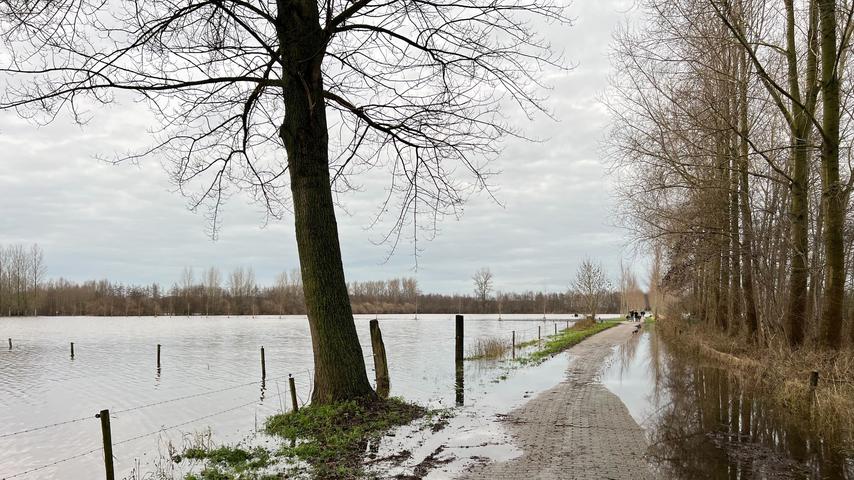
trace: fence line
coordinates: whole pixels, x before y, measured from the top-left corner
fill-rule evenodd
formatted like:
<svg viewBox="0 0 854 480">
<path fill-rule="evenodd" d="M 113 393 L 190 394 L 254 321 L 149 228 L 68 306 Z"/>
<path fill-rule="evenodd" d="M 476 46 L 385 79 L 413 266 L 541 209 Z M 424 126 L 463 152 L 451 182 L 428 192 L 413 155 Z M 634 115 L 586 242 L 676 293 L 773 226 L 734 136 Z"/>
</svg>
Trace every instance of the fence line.
<svg viewBox="0 0 854 480">
<path fill-rule="evenodd" d="M 70 457 L 65 458 L 43 465 L 10 475 L 0 477 L 3 480 L 14 478 L 28 474 L 38 471 L 75 459 L 83 457 L 102 450 L 102 447 L 98 447 L 82 453 L 74 455 Z"/>
<path fill-rule="evenodd" d="M 257 385 L 267 381 L 267 379 L 255 381 L 227 387 L 220 389 L 206 391 L 182 396 L 150 403 L 127 408 L 113 411 L 112 414 L 117 414 L 130 412 L 150 407 L 214 394 L 254 385 Z M 0 434 L 0 439 L 47 429 L 64 425 L 76 423 L 91 419 L 91 416 L 87 416 L 49 424 L 34 427 L 30 427 L 22 430 Z M 288 378 L 286 375 L 274 377 L 268 380 L 273 381 Z M 310 376 L 311 374 L 308 369 L 304 371 Z M 310 385 L 310 377 L 308 383 Z"/>
<path fill-rule="evenodd" d="M 112 444 L 114 446 L 122 445 L 127 443 L 171 430 L 183 426 L 246 407 L 257 403 L 257 399 L 252 401 L 245 403 L 196 418 L 166 427 L 162 427 L 155 431 L 142 434 L 131 437 Z M 14 474 L 1 477 L 4 480 L 18 477 L 38 471 L 72 460 L 83 457 L 102 450 L 103 447 L 98 447 L 84 452 L 23 471 Z M 91 416 L 86 418 L 87 420 L 95 417 Z"/>
<path fill-rule="evenodd" d="M 44 425 L 25 429 L 0 435 L 0 439 L 18 435 L 47 429 L 64 425 L 80 422 L 86 420 L 90 420 L 93 416 L 83 417 Z"/>
<path fill-rule="evenodd" d="M 202 420 L 243 408 L 253 404 L 257 404 L 258 400 L 254 400 L 252 401 L 213 413 L 209 414 L 176 424 L 166 427 L 162 427 L 157 430 L 135 436 L 118 442 L 114 442 L 113 446 L 121 445 L 143 438 L 164 432 Z"/>
</svg>

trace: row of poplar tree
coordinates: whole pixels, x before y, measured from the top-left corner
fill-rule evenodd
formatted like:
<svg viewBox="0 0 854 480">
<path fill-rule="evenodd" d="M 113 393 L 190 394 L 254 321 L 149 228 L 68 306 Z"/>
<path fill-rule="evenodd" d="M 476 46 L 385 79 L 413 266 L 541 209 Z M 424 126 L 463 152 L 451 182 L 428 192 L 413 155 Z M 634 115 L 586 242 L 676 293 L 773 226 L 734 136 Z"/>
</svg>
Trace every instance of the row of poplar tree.
<svg viewBox="0 0 854 480">
<path fill-rule="evenodd" d="M 624 27 L 615 38 L 614 60 L 618 72 L 606 100 L 614 119 L 609 149 L 622 187 L 622 217 L 638 238 L 652 246 L 656 284 L 677 300 L 679 314 L 755 340 L 785 339 L 792 347 L 808 343 L 838 349 L 849 335 L 854 341 L 854 293 L 850 288 L 854 270 L 854 234 L 851 205 L 852 66 L 849 60 L 854 12 L 850 1 L 816 0 L 769 2 L 762 0 L 642 0 L 642 22 Z"/>
</svg>

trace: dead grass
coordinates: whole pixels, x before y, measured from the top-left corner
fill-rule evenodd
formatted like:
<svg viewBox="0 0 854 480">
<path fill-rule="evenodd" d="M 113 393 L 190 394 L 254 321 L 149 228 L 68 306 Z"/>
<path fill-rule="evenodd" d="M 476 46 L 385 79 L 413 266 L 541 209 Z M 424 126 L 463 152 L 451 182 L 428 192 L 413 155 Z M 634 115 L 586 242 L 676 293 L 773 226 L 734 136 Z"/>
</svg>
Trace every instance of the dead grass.
<svg viewBox="0 0 854 480">
<path fill-rule="evenodd" d="M 792 351 L 786 344 L 776 343 L 768 346 L 752 345 L 741 339 L 701 326 L 676 325 L 666 321 L 658 321 L 657 330 L 665 336 L 678 339 L 672 345 L 678 348 L 690 349 L 716 365 L 725 367 L 746 382 L 759 388 L 769 401 L 778 406 L 777 410 L 790 417 L 789 421 L 799 422 L 824 437 L 836 439 L 844 452 L 849 454 L 854 453 L 854 350 L 831 351 L 808 347 Z M 818 386 L 813 394 L 809 382 L 811 371 L 818 371 L 820 376 Z"/>
<path fill-rule="evenodd" d="M 497 359 L 503 357 L 506 353 L 510 351 L 512 347 L 510 342 L 498 337 L 481 337 L 476 340 L 467 359 L 471 360 L 480 359 Z"/>
</svg>

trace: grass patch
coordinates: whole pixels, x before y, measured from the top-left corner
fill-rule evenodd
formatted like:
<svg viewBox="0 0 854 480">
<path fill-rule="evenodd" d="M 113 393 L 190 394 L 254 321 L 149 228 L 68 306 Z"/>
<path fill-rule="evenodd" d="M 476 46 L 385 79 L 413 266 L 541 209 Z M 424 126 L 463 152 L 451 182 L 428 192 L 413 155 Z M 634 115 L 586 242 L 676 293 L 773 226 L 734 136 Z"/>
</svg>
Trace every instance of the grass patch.
<svg viewBox="0 0 854 480">
<path fill-rule="evenodd" d="M 271 465 L 271 453 L 262 447 L 257 447 L 250 449 L 228 446 L 223 446 L 215 448 L 207 448 L 199 446 L 193 446 L 185 450 L 182 455 L 172 458 L 177 463 L 185 459 L 189 460 L 204 461 L 204 467 L 200 472 L 188 474 L 184 480 L 273 480 L 280 477 L 277 475 L 258 472 Z"/>
<path fill-rule="evenodd" d="M 476 340 L 472 348 L 472 353 L 465 359 L 470 360 L 495 359 L 503 357 L 511 348 L 511 343 L 498 337 L 481 337 Z"/>
<path fill-rule="evenodd" d="M 266 432 L 292 441 L 282 447 L 277 454 L 303 461 L 311 466 L 313 478 L 325 479 L 334 478 L 357 478 L 364 475 L 362 459 L 369 443 L 377 441 L 392 428 L 407 424 L 427 413 L 426 409 L 397 398 L 384 400 L 353 401 L 329 405 L 310 405 L 300 410 L 270 417 L 266 424 Z"/>
<path fill-rule="evenodd" d="M 533 352 L 529 355 L 518 359 L 521 363 L 538 363 L 579 343 L 583 340 L 589 337 L 621 323 L 618 321 L 608 321 L 597 323 L 592 320 L 584 320 L 575 323 L 573 326 L 547 338 L 540 349 Z"/>
</svg>

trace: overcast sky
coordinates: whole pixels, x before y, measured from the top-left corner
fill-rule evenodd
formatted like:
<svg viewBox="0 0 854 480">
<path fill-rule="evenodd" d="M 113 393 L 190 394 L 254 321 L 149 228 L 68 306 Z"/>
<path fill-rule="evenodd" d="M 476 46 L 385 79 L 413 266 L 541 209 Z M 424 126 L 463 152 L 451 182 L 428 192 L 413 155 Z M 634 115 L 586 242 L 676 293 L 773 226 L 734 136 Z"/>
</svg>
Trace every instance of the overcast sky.
<svg viewBox="0 0 854 480">
<path fill-rule="evenodd" d="M 607 52 L 614 27 L 624 21 L 632 0 L 578 0 L 568 9 L 576 25 L 549 29 L 549 39 L 575 67 L 572 71 L 550 74 L 546 80 L 553 88 L 548 102 L 558 121 L 542 118 L 519 126 L 545 140 L 539 143 L 510 142 L 492 167 L 503 172 L 495 181 L 500 206 L 484 195 L 469 201 L 461 220 L 445 219 L 435 240 L 422 243 L 416 272 L 412 245 L 404 242 L 387 262 L 388 247 L 375 244 L 385 231 L 367 229 L 371 215 L 384 192 L 379 188 L 366 189 L 343 199 L 348 212 L 337 210 L 347 280 L 383 279 L 398 276 L 416 276 L 424 292 L 470 292 L 472 272 L 483 266 L 492 269 L 498 290 L 565 290 L 584 256 L 600 260 L 615 279 L 620 260 L 631 254 L 613 218 L 612 189 L 600 151 L 609 114 L 597 101 L 611 73 Z M 226 270 L 239 266 L 253 266 L 259 283 L 271 283 L 277 272 L 298 267 L 292 217 L 263 227 L 263 214 L 245 198 L 233 197 L 226 207 L 222 229 L 216 242 L 208 237 L 205 217 L 186 210 L 186 200 L 173 191 L 156 157 L 137 165 L 107 165 L 95 158 L 145 144 L 150 118 L 133 103 L 98 110 L 89 124 L 81 127 L 65 119 L 38 128 L 8 112 L 0 112 L 0 244 L 40 244 L 45 251 L 49 276 L 80 280 L 106 278 L 127 283 L 174 283 L 185 265 L 200 271 L 212 264 Z"/>
</svg>

